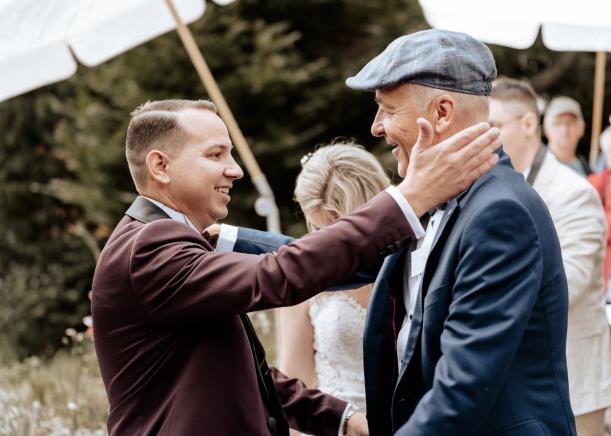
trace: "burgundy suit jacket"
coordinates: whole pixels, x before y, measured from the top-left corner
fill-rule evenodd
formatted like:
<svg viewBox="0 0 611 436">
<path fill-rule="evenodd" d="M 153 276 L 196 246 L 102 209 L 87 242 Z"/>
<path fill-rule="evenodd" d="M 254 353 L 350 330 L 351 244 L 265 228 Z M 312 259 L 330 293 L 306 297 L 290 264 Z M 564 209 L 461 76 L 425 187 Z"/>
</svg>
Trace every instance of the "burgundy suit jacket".
<svg viewBox="0 0 611 436">
<path fill-rule="evenodd" d="M 92 308 L 95 346 L 110 405 L 108 429 L 110 435 L 268 435 L 276 433 L 268 427 L 269 414 L 260 391 L 251 345 L 239 316 L 250 311 L 297 304 L 341 281 L 347 280 L 360 270 L 375 263 L 382 257 L 406 245 L 414 235 L 399 207 L 388 193 L 381 193 L 359 211 L 272 253 L 261 255 L 234 253 L 216 253 L 204 238 L 187 225 L 171 219 L 148 200 L 139 197 L 115 229 L 101 254 L 94 274 Z M 346 403 L 316 390 L 307 389 L 303 383 L 272 370 L 273 381 L 286 419 L 291 426 L 303 432 L 321 435 L 336 435 Z"/>
</svg>

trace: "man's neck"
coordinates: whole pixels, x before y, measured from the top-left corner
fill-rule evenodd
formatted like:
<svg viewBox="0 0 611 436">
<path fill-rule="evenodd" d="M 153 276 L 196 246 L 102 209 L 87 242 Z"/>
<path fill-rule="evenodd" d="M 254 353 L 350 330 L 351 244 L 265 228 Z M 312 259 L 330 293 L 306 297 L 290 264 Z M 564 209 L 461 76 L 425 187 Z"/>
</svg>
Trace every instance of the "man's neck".
<svg viewBox="0 0 611 436">
<path fill-rule="evenodd" d="M 144 197 L 148 199 L 153 200 L 170 209 L 176 213 L 180 214 L 186 218 L 186 223 L 193 228 L 199 232 L 205 230 L 202 228 L 177 206 L 171 199 L 166 196 L 153 192 L 140 192 L 139 194 Z"/>
<path fill-rule="evenodd" d="M 521 152 L 513 154 L 515 155 L 510 157 L 513 165 L 516 171 L 523 172 L 527 169 L 531 167 L 540 145 L 540 141 L 536 140 L 537 141 L 529 141 Z"/>
</svg>

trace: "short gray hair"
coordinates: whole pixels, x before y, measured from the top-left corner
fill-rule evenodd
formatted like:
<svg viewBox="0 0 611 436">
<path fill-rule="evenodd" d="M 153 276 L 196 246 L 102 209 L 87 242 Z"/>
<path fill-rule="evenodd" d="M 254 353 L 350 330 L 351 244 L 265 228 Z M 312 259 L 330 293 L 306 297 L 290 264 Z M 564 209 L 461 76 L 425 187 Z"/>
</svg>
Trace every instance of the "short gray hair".
<svg viewBox="0 0 611 436">
<path fill-rule="evenodd" d="M 482 95 L 477 95 L 439 89 L 413 83 L 410 83 L 406 88 L 407 96 L 413 101 L 419 102 L 421 110 L 424 110 L 428 104 L 438 96 L 443 94 L 450 95 L 458 103 L 461 115 L 465 120 L 473 123 L 488 119 L 489 101 L 489 97 Z"/>
</svg>

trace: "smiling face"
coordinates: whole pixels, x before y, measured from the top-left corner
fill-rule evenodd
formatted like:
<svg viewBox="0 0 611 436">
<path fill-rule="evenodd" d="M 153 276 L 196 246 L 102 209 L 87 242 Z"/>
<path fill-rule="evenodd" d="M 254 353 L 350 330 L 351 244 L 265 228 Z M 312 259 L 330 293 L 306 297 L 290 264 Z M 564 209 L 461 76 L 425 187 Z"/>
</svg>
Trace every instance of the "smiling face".
<svg viewBox="0 0 611 436">
<path fill-rule="evenodd" d="M 392 88 L 377 90 L 375 98 L 379 108 L 371 127 L 371 135 L 378 137 L 383 137 L 392 148 L 392 154 L 398 162 L 398 172 L 401 177 L 405 177 L 409 163 L 411 151 L 417 140 L 419 130 L 416 121 L 418 117 L 427 118 L 421 109 L 422 102 L 414 102 L 408 93 L 405 85 L 400 85 Z"/>
<path fill-rule="evenodd" d="M 556 153 L 569 154 L 574 154 L 579 141 L 584 133 L 585 125 L 584 120 L 570 113 L 564 113 L 557 116 L 550 120 L 546 120 L 545 125 L 545 133 L 549 141 L 550 148 Z"/>
<path fill-rule="evenodd" d="M 228 215 L 227 205 L 230 200 L 229 192 L 235 179 L 243 178 L 243 173 L 231 154 L 232 145 L 225 125 L 215 113 L 206 110 L 190 109 L 179 112 L 179 122 L 185 133 L 185 142 L 183 147 L 173 155 L 169 153 L 166 168 L 167 177 L 166 194 L 171 201 L 170 206 L 186 215 L 195 226 L 201 230 Z"/>
</svg>

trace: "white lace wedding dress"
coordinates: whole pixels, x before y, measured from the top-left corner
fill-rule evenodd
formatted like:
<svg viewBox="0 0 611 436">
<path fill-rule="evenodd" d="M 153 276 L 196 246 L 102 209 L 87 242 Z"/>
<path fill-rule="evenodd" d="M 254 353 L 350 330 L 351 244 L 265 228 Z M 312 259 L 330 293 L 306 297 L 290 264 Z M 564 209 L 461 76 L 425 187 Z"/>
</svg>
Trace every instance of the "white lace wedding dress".
<svg viewBox="0 0 611 436">
<path fill-rule="evenodd" d="M 309 301 L 310 307 L 309 314 L 313 329 L 315 370 L 318 383 L 317 388 L 324 392 L 355 404 L 361 411 L 365 412 L 365 397 L 362 341 L 366 310 L 354 299 L 343 292 L 324 292 Z"/>
</svg>

